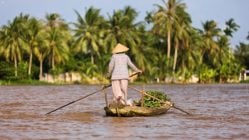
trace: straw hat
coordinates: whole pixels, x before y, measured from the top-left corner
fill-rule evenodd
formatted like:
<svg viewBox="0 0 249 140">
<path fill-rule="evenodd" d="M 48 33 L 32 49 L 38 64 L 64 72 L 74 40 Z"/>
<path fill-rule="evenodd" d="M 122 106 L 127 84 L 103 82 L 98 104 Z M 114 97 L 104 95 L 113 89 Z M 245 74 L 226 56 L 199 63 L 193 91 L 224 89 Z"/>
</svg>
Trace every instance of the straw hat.
<svg viewBox="0 0 249 140">
<path fill-rule="evenodd" d="M 130 49 L 125 46 L 119 43 L 118 43 L 112 51 L 113 54 L 124 52 L 128 51 Z"/>
</svg>

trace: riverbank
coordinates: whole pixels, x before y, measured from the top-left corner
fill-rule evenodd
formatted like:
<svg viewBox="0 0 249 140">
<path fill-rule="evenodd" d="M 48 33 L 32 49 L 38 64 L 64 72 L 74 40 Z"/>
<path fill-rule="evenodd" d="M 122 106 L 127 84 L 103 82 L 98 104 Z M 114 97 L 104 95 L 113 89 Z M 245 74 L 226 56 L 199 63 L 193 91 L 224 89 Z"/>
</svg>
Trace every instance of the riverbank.
<svg viewBox="0 0 249 140">
<path fill-rule="evenodd" d="M 26 80 L 13 80 L 15 81 L 11 80 L 6 81 L 8 80 L 0 80 L 0 85 L 55 85 L 57 84 L 52 84 L 47 82 L 36 80 L 28 80 L 24 79 Z"/>
<path fill-rule="evenodd" d="M 101 83 L 99 82 L 95 83 L 97 82 L 82 82 L 66 83 L 58 82 L 52 83 L 44 81 L 36 80 L 29 80 L 25 79 L 27 80 L 13 80 L 15 81 L 7 80 L 9 81 L 4 80 L 0 80 L 0 86 L 3 85 L 98 85 L 102 84 L 103 85 L 108 84 L 108 82 Z M 168 83 L 158 82 L 160 83 L 156 82 L 153 82 L 147 83 L 139 81 L 137 82 L 138 81 L 134 82 L 134 81 L 130 83 L 132 84 L 140 85 L 145 84 L 159 84 L 157 85 L 162 84 L 194 84 L 192 83 Z M 244 81 L 236 82 L 237 85 L 237 83 L 249 83 L 249 80 L 242 80 Z M 206 83 L 207 84 L 221 84 L 219 83 Z M 221 83 L 223 84 L 235 84 L 235 83 Z M 196 84 L 200 84 L 200 83 L 193 83 Z M 206 84 L 204 83 L 202 83 L 201 84 Z"/>
</svg>

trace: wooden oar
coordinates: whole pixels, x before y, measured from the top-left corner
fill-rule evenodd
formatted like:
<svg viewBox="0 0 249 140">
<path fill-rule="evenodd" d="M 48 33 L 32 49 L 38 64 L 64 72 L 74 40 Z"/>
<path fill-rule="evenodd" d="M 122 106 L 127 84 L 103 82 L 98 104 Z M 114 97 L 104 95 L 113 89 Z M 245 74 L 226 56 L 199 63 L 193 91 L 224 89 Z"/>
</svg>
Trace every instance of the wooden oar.
<svg viewBox="0 0 249 140">
<path fill-rule="evenodd" d="M 105 89 L 112 86 L 111 85 L 110 83 L 109 85 L 107 85 L 96 91 L 92 93 L 86 95 L 76 100 L 70 102 L 64 105 L 49 112 L 44 115 L 52 114 L 51 113 L 56 111 L 69 105 L 81 100 L 90 96 L 104 90 Z M 139 73 L 135 73 L 131 75 L 128 77 L 132 77 L 138 74 Z"/>
<path fill-rule="evenodd" d="M 181 111 L 189 115 L 192 115 L 190 113 L 180 108 L 175 106 L 175 104 L 168 101 L 166 101 L 166 102 L 159 99 L 149 94 L 148 94 L 144 91 L 139 90 L 133 87 L 129 87 L 129 88 L 134 90 L 140 93 L 150 97 L 159 101 L 163 103 L 165 103 L 176 109 Z"/>
<path fill-rule="evenodd" d="M 81 100 L 88 97 L 89 96 L 90 96 L 99 92 L 111 86 L 111 84 L 110 84 L 108 85 L 107 85 L 100 89 L 92 93 L 86 95 L 78 99 L 68 103 L 64 105 L 49 112 L 44 115 L 47 115 L 58 110 L 67 106 Z"/>
</svg>

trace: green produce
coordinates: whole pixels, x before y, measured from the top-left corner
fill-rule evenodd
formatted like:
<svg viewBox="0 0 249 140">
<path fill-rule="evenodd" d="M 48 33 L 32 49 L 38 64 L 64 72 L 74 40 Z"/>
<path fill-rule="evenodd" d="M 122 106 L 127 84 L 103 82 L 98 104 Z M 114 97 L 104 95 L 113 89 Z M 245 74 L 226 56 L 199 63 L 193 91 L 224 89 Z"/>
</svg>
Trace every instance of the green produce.
<svg viewBox="0 0 249 140">
<path fill-rule="evenodd" d="M 145 95 L 144 94 L 143 101 L 143 105 L 146 107 L 151 107 L 151 108 L 155 107 L 159 107 L 164 104 L 163 103 L 163 102 L 168 101 L 170 101 L 170 99 L 168 95 L 164 93 L 163 92 L 150 90 L 151 91 L 147 91 L 145 92 L 151 96 Z M 154 98 L 153 98 L 151 97 L 156 97 Z M 160 100 L 160 101 L 158 100 L 159 98 Z M 156 98 L 157 98 L 158 99 L 154 99 Z"/>
</svg>

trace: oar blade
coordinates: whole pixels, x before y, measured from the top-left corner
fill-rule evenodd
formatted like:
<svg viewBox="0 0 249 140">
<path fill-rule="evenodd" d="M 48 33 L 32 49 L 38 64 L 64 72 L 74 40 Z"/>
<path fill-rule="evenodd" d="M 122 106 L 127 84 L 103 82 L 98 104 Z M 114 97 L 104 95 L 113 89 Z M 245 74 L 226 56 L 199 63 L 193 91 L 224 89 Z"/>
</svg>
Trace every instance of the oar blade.
<svg viewBox="0 0 249 140">
<path fill-rule="evenodd" d="M 185 113 L 188 115 L 192 115 L 192 114 L 178 107 L 174 105 L 172 107 Z"/>
</svg>

